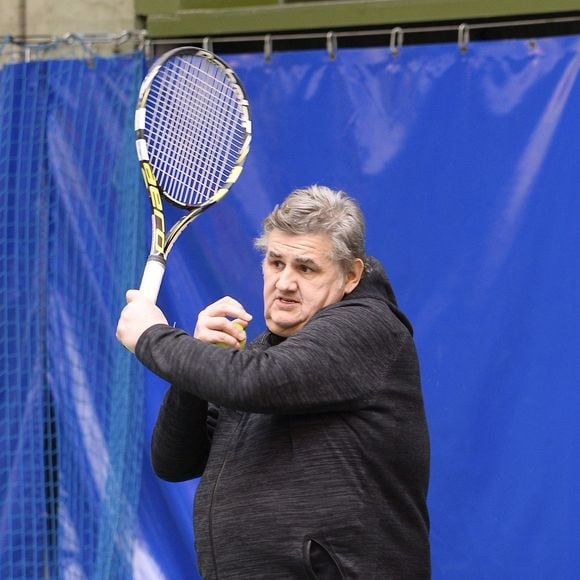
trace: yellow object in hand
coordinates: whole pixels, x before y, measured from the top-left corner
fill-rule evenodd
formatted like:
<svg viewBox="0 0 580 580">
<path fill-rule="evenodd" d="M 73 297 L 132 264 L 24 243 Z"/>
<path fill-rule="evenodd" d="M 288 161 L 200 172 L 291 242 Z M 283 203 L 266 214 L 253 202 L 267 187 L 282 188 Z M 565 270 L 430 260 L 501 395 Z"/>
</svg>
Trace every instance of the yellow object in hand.
<svg viewBox="0 0 580 580">
<path fill-rule="evenodd" d="M 233 322 L 233 325 L 238 329 L 245 332 L 244 328 L 241 324 L 237 322 Z M 246 343 L 246 339 L 244 337 L 244 340 L 240 342 L 240 347 L 238 348 L 242 349 L 245 347 Z M 224 343 L 217 343 L 217 346 L 228 348 L 232 348 L 230 346 Z"/>
</svg>

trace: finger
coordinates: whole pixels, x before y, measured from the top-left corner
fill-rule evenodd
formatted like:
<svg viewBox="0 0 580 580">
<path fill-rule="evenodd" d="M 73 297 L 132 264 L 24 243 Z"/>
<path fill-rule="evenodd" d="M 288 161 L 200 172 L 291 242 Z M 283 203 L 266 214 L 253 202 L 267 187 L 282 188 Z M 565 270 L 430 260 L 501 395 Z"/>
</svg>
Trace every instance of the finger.
<svg viewBox="0 0 580 580">
<path fill-rule="evenodd" d="M 238 341 L 242 341 L 246 339 L 246 334 L 245 329 L 249 323 L 237 318 L 232 321 L 223 317 L 200 317 L 195 333 L 197 338 L 204 339 L 204 334 L 207 340 L 210 335 L 214 338 L 217 331 L 220 335 L 226 334 L 235 337 Z"/>
<path fill-rule="evenodd" d="M 247 322 L 248 322 L 252 319 L 252 315 L 248 313 L 240 302 L 231 297 L 226 296 L 205 308 L 203 312 L 204 312 L 209 316 L 217 317 L 238 318 Z"/>
<path fill-rule="evenodd" d="M 246 346 L 246 335 L 241 326 L 236 323 L 231 323 L 235 330 L 233 334 L 228 334 L 222 333 L 219 340 L 213 343 L 221 347 L 225 347 L 228 346 L 233 348 L 242 349 Z"/>
<path fill-rule="evenodd" d="M 245 330 L 248 324 L 246 321 L 240 321 L 238 318 L 230 323 L 230 328 L 232 329 L 230 333 L 240 342 L 245 342 L 246 338 L 246 332 Z"/>
<path fill-rule="evenodd" d="M 205 342 L 218 343 L 225 343 L 230 346 L 236 346 L 246 341 L 245 322 L 243 324 L 237 321 L 233 321 L 223 318 L 210 318 L 207 322 L 202 319 L 198 323 L 194 331 L 194 337 Z"/>
<path fill-rule="evenodd" d="M 239 343 L 245 342 L 246 338 L 245 326 L 240 323 L 240 322 L 236 320 L 229 322 L 226 328 L 226 332 L 235 338 Z M 247 325 L 247 323 L 244 324 Z"/>
<path fill-rule="evenodd" d="M 215 316 L 209 315 L 205 312 L 201 312 L 198 318 L 196 328 L 199 332 L 208 331 L 225 331 L 231 321 L 223 316 Z"/>
<path fill-rule="evenodd" d="M 220 337 L 216 340 L 210 341 L 214 344 L 218 346 L 223 347 L 240 348 L 241 344 L 241 341 L 236 340 L 236 338 L 229 334 L 222 333 L 216 336 Z"/>
<path fill-rule="evenodd" d="M 127 303 L 133 302 L 134 301 L 138 299 L 141 295 L 142 294 L 138 291 L 140 290 L 133 289 L 129 289 L 126 293 L 126 299 Z"/>
</svg>

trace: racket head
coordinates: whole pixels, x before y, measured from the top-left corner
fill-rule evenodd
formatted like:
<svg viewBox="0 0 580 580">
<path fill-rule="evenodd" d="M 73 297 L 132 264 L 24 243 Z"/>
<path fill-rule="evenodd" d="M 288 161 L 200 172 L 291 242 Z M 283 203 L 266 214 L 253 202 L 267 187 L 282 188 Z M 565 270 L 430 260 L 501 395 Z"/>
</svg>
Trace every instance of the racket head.
<svg viewBox="0 0 580 580">
<path fill-rule="evenodd" d="M 160 205 L 157 195 L 184 209 L 191 210 L 210 205 L 218 201 L 227 193 L 238 178 L 249 150 L 252 132 L 249 103 L 243 86 L 234 71 L 221 59 L 209 51 L 195 47 L 180 47 L 164 54 L 153 64 L 141 86 L 135 116 L 135 125 L 137 152 L 154 209 Z"/>
</svg>

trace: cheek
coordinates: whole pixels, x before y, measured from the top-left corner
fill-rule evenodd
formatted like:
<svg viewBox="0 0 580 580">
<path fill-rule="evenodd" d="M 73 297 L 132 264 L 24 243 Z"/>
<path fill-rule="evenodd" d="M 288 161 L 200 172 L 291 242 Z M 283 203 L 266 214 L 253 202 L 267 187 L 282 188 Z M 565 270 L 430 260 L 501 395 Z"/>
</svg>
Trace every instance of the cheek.
<svg viewBox="0 0 580 580">
<path fill-rule="evenodd" d="M 263 296 L 265 301 L 272 298 L 275 288 L 275 286 L 271 279 L 266 276 L 264 276 L 263 285 Z"/>
<path fill-rule="evenodd" d="M 341 300 L 344 295 L 344 288 L 335 281 L 332 282 L 332 283 L 321 290 L 319 296 L 320 297 L 319 304 L 320 307 L 326 306 L 337 302 Z"/>
<path fill-rule="evenodd" d="M 322 285 L 310 288 L 302 293 L 303 299 L 303 306 L 309 311 L 313 310 L 316 311 L 330 303 L 332 290 L 327 286 Z"/>
</svg>

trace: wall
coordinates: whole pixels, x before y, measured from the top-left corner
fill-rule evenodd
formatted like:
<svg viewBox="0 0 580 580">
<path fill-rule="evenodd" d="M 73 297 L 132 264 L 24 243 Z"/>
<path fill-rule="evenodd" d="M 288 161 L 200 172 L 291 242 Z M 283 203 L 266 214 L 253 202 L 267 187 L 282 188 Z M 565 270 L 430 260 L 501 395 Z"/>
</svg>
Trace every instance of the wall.
<svg viewBox="0 0 580 580">
<path fill-rule="evenodd" d="M 0 34 L 7 35 L 20 36 L 20 14 L 23 6 L 25 6 L 27 35 L 44 36 L 63 35 L 70 32 L 83 33 L 115 33 L 134 28 L 134 0 L 79 0 L 71 2 L 70 0 L 4 0 L 0 5 Z"/>
</svg>

